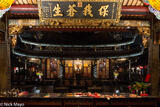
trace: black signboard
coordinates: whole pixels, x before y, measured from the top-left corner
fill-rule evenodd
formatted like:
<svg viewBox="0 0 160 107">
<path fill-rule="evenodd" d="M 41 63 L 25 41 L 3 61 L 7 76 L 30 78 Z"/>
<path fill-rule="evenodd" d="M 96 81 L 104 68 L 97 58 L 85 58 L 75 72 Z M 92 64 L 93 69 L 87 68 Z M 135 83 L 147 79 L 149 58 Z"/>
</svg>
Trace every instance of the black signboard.
<svg viewBox="0 0 160 107">
<path fill-rule="evenodd" d="M 43 24 L 52 25 L 53 25 L 56 27 L 105 27 L 109 25 L 110 23 L 114 23 L 119 21 L 120 17 L 121 8 L 121 4 L 120 0 L 40 0 L 38 4 L 39 4 L 39 13 L 40 19 Z"/>
</svg>

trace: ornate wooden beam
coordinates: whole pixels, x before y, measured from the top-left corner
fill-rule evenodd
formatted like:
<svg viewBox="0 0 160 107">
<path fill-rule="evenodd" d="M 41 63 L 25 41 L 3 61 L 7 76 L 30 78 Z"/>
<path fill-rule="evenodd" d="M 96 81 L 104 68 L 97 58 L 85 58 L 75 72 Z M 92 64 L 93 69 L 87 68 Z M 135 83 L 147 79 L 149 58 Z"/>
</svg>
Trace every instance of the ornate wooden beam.
<svg viewBox="0 0 160 107">
<path fill-rule="evenodd" d="M 142 0 L 122 0 L 122 5 L 125 6 L 143 6 L 144 4 Z M 21 4 L 22 5 L 27 4 L 36 5 L 37 4 L 37 0 L 16 0 L 15 3 L 15 4 L 20 5 Z"/>
<path fill-rule="evenodd" d="M 38 17 L 38 6 L 36 5 L 13 5 L 10 10 L 10 14 L 13 15 L 29 15 L 27 14 L 32 15 L 37 15 Z M 147 7 L 139 6 L 123 6 L 122 9 L 122 15 L 146 15 L 150 12 L 149 11 Z"/>
<path fill-rule="evenodd" d="M 128 14 L 132 13 L 149 13 L 148 7 L 136 6 L 122 6 L 122 13 L 123 13 L 127 14 L 128 11 Z"/>
<path fill-rule="evenodd" d="M 125 27 L 129 27 L 127 26 L 132 27 L 150 27 L 150 25 L 149 21 L 134 20 L 120 20 L 120 22 L 116 24 L 113 25 L 114 28 L 114 26 L 117 27 L 123 27 L 121 26 Z M 39 20 L 37 19 L 10 19 L 9 22 L 9 26 L 16 26 L 14 25 L 23 26 L 39 26 L 40 24 Z"/>
<path fill-rule="evenodd" d="M 150 27 L 142 27 L 141 26 L 137 27 L 137 28 L 139 32 L 139 34 L 146 36 L 150 36 Z"/>
<path fill-rule="evenodd" d="M 10 12 L 14 14 L 23 13 L 31 13 L 38 14 L 38 6 L 36 5 L 12 5 L 12 8 L 11 6 Z"/>
<path fill-rule="evenodd" d="M 26 26 L 31 30 L 38 30 L 36 31 L 40 30 L 51 31 L 49 30 L 56 31 L 75 31 L 75 29 L 73 28 L 66 29 L 65 27 L 65 29 L 59 28 L 55 28 L 52 26 L 48 26 L 40 25 L 40 23 L 38 19 L 10 19 L 9 22 L 9 29 L 10 35 L 15 34 L 16 34 L 21 31 L 22 31 L 23 26 L 26 27 Z M 134 29 L 137 28 L 139 29 L 140 34 L 147 35 L 149 36 L 150 34 L 150 25 L 149 21 L 133 20 L 120 20 L 120 22 L 111 26 L 106 29 L 78 29 L 78 31 L 102 31 L 111 29 L 114 30 L 120 31 L 127 30 L 134 28 Z"/>
<path fill-rule="evenodd" d="M 13 26 L 9 26 L 9 35 L 16 35 L 21 32 L 22 32 L 23 26 L 20 26 L 17 25 Z"/>
</svg>

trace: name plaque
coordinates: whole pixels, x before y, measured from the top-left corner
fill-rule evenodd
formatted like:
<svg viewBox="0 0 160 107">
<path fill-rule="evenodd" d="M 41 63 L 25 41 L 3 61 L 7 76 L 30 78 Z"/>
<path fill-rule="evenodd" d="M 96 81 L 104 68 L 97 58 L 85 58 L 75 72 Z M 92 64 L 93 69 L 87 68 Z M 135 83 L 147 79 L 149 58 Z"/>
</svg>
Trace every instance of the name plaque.
<svg viewBox="0 0 160 107">
<path fill-rule="evenodd" d="M 114 23 L 118 23 L 120 19 L 121 13 L 121 7 L 122 3 L 121 0 L 40 0 L 38 1 L 39 11 L 39 15 L 41 24 L 46 25 L 53 25 L 53 27 L 68 28 L 105 28 L 109 26 L 110 24 Z"/>
</svg>

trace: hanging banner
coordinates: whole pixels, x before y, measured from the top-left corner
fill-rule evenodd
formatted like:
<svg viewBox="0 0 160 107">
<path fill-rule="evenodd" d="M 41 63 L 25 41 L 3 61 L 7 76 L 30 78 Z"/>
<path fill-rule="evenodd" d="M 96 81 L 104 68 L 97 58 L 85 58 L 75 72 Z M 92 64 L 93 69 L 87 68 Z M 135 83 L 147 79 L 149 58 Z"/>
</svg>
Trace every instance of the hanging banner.
<svg viewBox="0 0 160 107">
<path fill-rule="evenodd" d="M 109 26 L 110 24 L 114 23 L 118 23 L 120 19 L 121 14 L 121 7 L 122 3 L 121 0 L 40 0 L 38 1 L 39 11 L 39 15 L 41 24 L 46 25 L 53 25 L 53 27 L 64 28 L 105 28 Z"/>
</svg>

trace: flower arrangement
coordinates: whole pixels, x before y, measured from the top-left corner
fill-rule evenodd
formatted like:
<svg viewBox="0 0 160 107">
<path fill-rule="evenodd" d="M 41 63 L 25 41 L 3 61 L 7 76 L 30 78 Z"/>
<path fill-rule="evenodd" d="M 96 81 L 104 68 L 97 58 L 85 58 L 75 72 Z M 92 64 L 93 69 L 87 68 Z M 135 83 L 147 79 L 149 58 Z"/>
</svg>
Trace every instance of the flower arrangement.
<svg viewBox="0 0 160 107">
<path fill-rule="evenodd" d="M 149 91 L 148 93 L 150 86 L 151 88 L 151 83 L 137 82 L 136 82 L 132 83 L 132 84 L 128 86 L 130 93 L 135 94 L 141 95 L 142 94 L 146 94 L 147 93 L 148 95 Z"/>
</svg>

